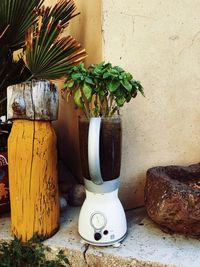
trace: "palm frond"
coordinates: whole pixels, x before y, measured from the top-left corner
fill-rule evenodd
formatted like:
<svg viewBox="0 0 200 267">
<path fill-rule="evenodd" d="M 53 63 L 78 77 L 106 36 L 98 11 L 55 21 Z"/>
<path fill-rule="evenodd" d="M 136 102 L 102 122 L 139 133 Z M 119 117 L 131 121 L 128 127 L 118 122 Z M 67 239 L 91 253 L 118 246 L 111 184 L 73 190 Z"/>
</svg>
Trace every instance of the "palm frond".
<svg viewBox="0 0 200 267">
<path fill-rule="evenodd" d="M 71 36 L 60 38 L 60 35 L 69 22 L 76 14 L 74 15 L 76 8 L 73 0 L 61 0 L 52 8 L 46 8 L 42 7 L 38 13 L 38 18 L 35 24 L 31 26 L 27 32 L 26 39 L 26 48 L 25 46 L 26 54 L 26 64 L 32 74 L 32 78 L 57 79 L 66 75 L 66 71 L 73 66 L 80 63 L 86 56 L 85 50 L 81 48 L 81 45 L 73 38 Z"/>
<path fill-rule="evenodd" d="M 8 45 L 11 48 L 16 50 L 21 47 L 22 44 L 24 43 L 25 33 L 28 27 L 30 27 L 36 18 L 37 16 L 36 12 L 36 8 L 40 8 L 44 0 L 1 0 L 0 3 L 0 44 Z"/>
<path fill-rule="evenodd" d="M 16 61 L 13 60 L 12 52 L 6 47 L 1 47 L 0 45 L 0 60 L 1 64 L 0 73 L 0 116 L 6 114 L 6 90 L 8 85 L 19 83 L 26 80 L 30 76 L 30 72 L 29 71 L 25 65 L 23 60 L 21 56 L 20 56 L 18 60 Z"/>
</svg>

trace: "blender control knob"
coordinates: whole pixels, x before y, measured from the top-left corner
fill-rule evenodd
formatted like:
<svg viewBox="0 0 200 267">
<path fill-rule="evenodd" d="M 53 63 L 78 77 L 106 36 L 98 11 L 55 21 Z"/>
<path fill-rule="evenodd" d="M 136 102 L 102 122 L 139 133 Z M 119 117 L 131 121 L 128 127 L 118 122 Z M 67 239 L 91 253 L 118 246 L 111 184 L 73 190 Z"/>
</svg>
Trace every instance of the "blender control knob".
<svg viewBox="0 0 200 267">
<path fill-rule="evenodd" d="M 94 235 L 94 239 L 97 241 L 101 239 L 102 237 L 100 233 L 95 233 Z"/>
</svg>

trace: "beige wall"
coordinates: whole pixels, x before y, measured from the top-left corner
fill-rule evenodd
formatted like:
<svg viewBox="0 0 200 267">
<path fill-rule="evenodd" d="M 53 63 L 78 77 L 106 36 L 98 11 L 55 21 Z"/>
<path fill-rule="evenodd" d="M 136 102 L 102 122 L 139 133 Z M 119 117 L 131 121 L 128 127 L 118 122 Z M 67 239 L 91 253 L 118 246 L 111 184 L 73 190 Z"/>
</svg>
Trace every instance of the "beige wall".
<svg viewBox="0 0 200 267">
<path fill-rule="evenodd" d="M 143 188 L 146 170 L 153 166 L 171 164 L 188 164 L 200 161 L 200 109 L 199 105 L 200 93 L 200 0 L 170 0 L 166 1 L 154 0 L 140 0 L 136 1 L 130 0 L 123 1 L 119 0 L 103 0 L 103 10 L 104 52 L 105 60 L 120 65 L 134 74 L 135 78 L 141 81 L 145 88 L 146 98 L 140 96 L 126 106 L 123 110 L 123 150 L 122 173 L 122 184 L 120 192 L 123 202 L 128 203 L 128 207 L 143 204 Z"/>
</svg>

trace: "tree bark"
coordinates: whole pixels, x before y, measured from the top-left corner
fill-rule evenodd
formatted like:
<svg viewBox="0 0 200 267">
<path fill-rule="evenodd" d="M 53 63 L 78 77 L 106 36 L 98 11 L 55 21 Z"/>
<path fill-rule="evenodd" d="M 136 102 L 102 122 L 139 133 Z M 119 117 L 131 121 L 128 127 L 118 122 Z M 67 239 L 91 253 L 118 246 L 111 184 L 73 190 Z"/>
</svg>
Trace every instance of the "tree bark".
<svg viewBox="0 0 200 267">
<path fill-rule="evenodd" d="M 18 84 L 7 87 L 7 113 L 8 119 L 22 119 L 35 120 L 52 121 L 57 119 L 58 115 L 58 95 L 57 90 L 55 85 L 46 80 L 40 80 L 36 81 L 32 81 Z"/>
</svg>

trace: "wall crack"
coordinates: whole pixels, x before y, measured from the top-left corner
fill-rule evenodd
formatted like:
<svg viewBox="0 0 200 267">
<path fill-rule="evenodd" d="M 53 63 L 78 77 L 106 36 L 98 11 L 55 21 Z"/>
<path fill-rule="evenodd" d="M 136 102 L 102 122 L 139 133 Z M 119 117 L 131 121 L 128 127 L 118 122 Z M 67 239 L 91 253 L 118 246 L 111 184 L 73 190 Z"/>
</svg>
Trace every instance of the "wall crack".
<svg viewBox="0 0 200 267">
<path fill-rule="evenodd" d="M 196 41 L 200 34 L 200 30 L 196 32 L 191 41 L 190 45 L 189 45 L 186 47 L 185 47 L 179 52 L 178 57 L 180 57 L 183 53 L 185 50 L 192 48 L 192 47 Z"/>
</svg>

